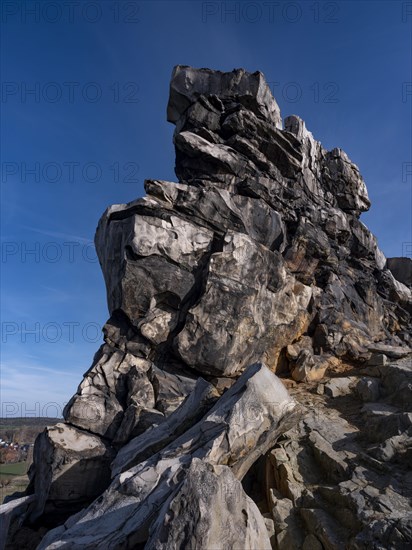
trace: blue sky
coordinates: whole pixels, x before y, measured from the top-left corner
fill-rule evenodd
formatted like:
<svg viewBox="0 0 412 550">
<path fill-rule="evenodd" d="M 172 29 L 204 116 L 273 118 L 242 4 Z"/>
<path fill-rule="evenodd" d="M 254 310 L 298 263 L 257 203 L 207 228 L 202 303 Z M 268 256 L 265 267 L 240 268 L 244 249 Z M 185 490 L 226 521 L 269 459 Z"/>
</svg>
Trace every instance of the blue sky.
<svg viewBox="0 0 412 550">
<path fill-rule="evenodd" d="M 228 70 L 240 67 L 265 73 L 284 116 L 297 113 L 326 148 L 342 147 L 362 171 L 372 202 L 372 210 L 361 218 L 374 231 L 386 256 L 410 255 L 411 231 L 411 127 L 412 82 L 411 59 L 412 3 L 392 1 L 286 2 L 218 2 L 184 1 L 118 2 L 112 1 L 44 2 L 2 2 L 1 13 L 1 237 L 2 245 L 1 284 L 1 328 L 2 332 L 1 391 L 2 415 L 43 414 L 53 416 L 73 394 L 101 341 L 100 328 L 108 317 L 103 280 L 92 244 L 97 221 L 108 204 L 128 202 L 142 195 L 144 178 L 174 179 L 173 126 L 165 121 L 169 82 L 173 65 L 182 64 Z"/>
</svg>

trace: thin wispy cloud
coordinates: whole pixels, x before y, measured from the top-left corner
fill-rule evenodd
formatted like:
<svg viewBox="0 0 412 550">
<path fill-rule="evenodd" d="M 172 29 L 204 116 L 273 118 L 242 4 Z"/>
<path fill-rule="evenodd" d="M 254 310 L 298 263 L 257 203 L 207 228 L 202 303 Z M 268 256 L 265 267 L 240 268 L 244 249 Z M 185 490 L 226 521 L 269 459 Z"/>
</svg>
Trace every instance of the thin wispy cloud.
<svg viewBox="0 0 412 550">
<path fill-rule="evenodd" d="M 77 387 L 79 373 L 51 369 L 32 364 L 25 361 L 20 362 L 16 361 L 12 363 L 3 363 L 0 368 L 1 393 L 0 398 L 1 406 L 0 413 L 2 417 L 21 416 L 61 416 L 64 406 Z"/>
<path fill-rule="evenodd" d="M 3 360 L 0 366 L 0 416 L 61 416 L 64 406 L 76 390 L 81 376 L 81 370 L 77 368 L 70 371 L 66 369 L 54 369 L 42 365 L 39 359 L 26 354 L 17 359 Z"/>
<path fill-rule="evenodd" d="M 0 366 L 2 376 L 12 373 L 13 375 L 17 372 L 29 371 L 49 373 L 60 376 L 67 376 L 72 377 L 78 379 L 78 374 L 71 371 L 62 370 L 58 370 L 37 365 L 38 364 L 29 364 L 26 362 L 21 361 L 17 361 L 14 363 L 1 363 Z"/>
<path fill-rule="evenodd" d="M 27 226 L 19 223 L 19 227 L 46 236 L 51 237 L 65 241 L 75 242 L 74 241 L 84 244 L 93 244 L 93 239 L 87 238 L 80 236 L 62 232 L 52 231 L 45 229 L 37 227 Z"/>
</svg>

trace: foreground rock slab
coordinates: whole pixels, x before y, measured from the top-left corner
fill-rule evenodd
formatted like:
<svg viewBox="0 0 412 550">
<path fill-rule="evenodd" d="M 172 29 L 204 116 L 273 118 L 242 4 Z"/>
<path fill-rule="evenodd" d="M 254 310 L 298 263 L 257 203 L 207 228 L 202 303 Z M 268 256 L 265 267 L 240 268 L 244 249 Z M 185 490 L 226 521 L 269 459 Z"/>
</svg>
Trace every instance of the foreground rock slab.
<svg viewBox="0 0 412 550">
<path fill-rule="evenodd" d="M 95 548 L 105 544 L 112 549 L 143 543 L 148 539 L 150 527 L 157 516 L 159 509 L 174 493 L 179 491 L 194 460 L 198 459 L 212 465 L 226 465 L 230 467 L 233 476 L 241 480 L 257 459 L 271 448 L 281 433 L 295 425 L 298 415 L 296 404 L 278 378 L 260 363 L 250 367 L 229 390 L 225 393 L 202 419 L 182 435 L 146 460 L 116 476 L 107 490 L 84 511 L 69 519 L 65 525 L 49 532 L 38 549 L 54 549 L 63 545 L 67 548 Z M 252 523 L 245 523 L 247 530 L 253 530 L 246 535 L 253 541 L 258 536 L 256 530 L 258 526 L 251 516 Z M 202 500 L 208 501 L 207 486 L 203 486 L 206 495 L 200 497 L 199 507 Z M 212 523 L 208 528 L 211 532 L 216 529 Z M 196 470 L 196 465 L 192 465 L 192 475 Z M 242 545 L 243 541 L 238 539 L 237 544 Z M 173 414 L 179 416 L 179 410 Z M 188 525 L 187 529 L 195 527 Z"/>
<path fill-rule="evenodd" d="M 245 493 L 240 482 L 235 477 L 228 466 L 215 466 L 201 460 L 194 458 L 179 489 L 166 502 L 152 526 L 149 539 L 145 546 L 146 550 L 168 550 L 172 548 L 188 548 L 193 549 L 212 548 L 218 550 L 240 547 L 245 550 L 271 550 L 271 545 L 263 517 L 256 505 Z"/>
<path fill-rule="evenodd" d="M 36 496 L 35 504 L 31 509 L 30 517 L 35 520 L 45 512 L 49 515 L 58 514 L 62 509 L 76 511 L 95 498 L 106 488 L 110 481 L 110 463 L 114 455 L 113 450 L 99 437 L 74 427 L 60 423 L 48 428 L 37 438 L 34 461 L 35 465 L 29 473 Z"/>
</svg>

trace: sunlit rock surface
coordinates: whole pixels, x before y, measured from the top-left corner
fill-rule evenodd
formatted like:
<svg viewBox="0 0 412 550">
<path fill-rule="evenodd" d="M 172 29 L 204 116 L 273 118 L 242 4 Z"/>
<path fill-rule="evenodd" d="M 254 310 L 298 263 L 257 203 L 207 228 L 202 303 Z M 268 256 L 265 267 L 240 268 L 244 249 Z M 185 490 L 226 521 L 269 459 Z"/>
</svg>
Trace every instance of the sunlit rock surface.
<svg viewBox="0 0 412 550">
<path fill-rule="evenodd" d="M 175 126 L 176 182 L 148 179 L 145 183 L 146 196 L 130 203 L 108 207 L 98 225 L 95 242 L 105 280 L 110 317 L 104 328 L 104 342 L 63 414 L 65 422 L 43 432 L 36 443 L 28 493 L 32 497 L 2 511 L 8 530 L 8 548 L 213 549 L 398 549 L 411 547 L 412 450 L 411 261 L 406 258 L 384 258 L 375 238 L 359 218 L 370 206 L 366 185 L 358 168 L 339 147 L 327 152 L 295 114 L 283 120 L 263 75 L 238 69 L 230 73 L 180 66 L 173 70 L 167 116 Z"/>
</svg>

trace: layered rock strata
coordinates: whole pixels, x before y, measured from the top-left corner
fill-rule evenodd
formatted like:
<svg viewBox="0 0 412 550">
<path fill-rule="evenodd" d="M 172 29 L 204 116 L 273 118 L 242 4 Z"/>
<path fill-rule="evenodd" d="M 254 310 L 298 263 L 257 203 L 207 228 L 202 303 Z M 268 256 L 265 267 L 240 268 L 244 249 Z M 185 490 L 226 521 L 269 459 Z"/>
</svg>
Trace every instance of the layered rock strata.
<svg viewBox="0 0 412 550">
<path fill-rule="evenodd" d="M 410 475 L 405 465 L 410 459 L 411 335 L 412 299 L 409 258 L 386 259 L 370 231 L 358 218 L 371 204 L 359 169 L 341 149 L 325 150 L 296 115 L 282 120 L 279 108 L 262 74 L 236 70 L 230 73 L 178 66 L 173 70 L 167 116 L 175 126 L 176 182 L 145 180 L 146 197 L 108 208 L 99 222 L 95 242 L 106 285 L 110 317 L 104 328 L 104 342 L 64 412 L 64 422 L 46 430 L 36 442 L 30 487 L 18 507 L 20 516 L 10 523 L 9 548 L 24 541 L 28 548 L 258 548 L 407 548 L 411 542 Z"/>
</svg>

